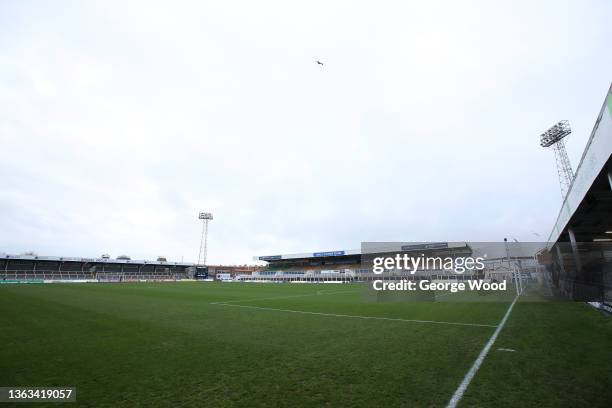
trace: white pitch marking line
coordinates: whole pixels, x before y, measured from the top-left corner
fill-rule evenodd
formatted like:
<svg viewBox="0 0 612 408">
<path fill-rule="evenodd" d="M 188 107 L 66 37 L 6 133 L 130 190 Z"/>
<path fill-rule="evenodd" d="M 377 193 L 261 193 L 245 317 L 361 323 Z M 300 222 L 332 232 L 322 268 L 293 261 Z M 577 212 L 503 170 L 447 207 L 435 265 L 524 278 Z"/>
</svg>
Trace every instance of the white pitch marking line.
<svg viewBox="0 0 612 408">
<path fill-rule="evenodd" d="M 227 306 L 261 310 L 312 315 L 326 316 L 331 317 L 352 318 L 374 320 L 395 321 L 417 323 L 440 324 L 466 326 L 489 327 L 498 327 L 494 325 L 471 323 L 451 322 L 426 320 L 406 319 L 382 317 L 368 316 L 352 315 L 305 311 L 285 309 L 263 307 L 222 303 L 210 303 L 222 306 Z"/>
<path fill-rule="evenodd" d="M 464 377 L 462 381 L 448 403 L 447 408 L 455 408 L 461 399 L 474 376 L 478 370 L 496 339 L 503 328 L 519 296 L 518 294 L 511 304 L 491 337 L 485 345 L 469 370 Z"/>
<path fill-rule="evenodd" d="M 515 349 L 503 348 L 499 348 L 496 350 L 500 351 L 509 352 L 516 352 L 516 350 Z"/>
<path fill-rule="evenodd" d="M 297 295 L 279 296 L 275 297 L 259 298 L 245 299 L 224 301 L 214 302 L 209 303 L 211 304 L 225 304 L 241 302 L 249 302 L 263 300 L 269 300 L 284 299 L 302 297 L 317 296 L 334 294 L 347 293 L 353 293 L 361 290 L 343 290 L 341 291 L 318 291 L 314 293 L 303 294 Z"/>
</svg>

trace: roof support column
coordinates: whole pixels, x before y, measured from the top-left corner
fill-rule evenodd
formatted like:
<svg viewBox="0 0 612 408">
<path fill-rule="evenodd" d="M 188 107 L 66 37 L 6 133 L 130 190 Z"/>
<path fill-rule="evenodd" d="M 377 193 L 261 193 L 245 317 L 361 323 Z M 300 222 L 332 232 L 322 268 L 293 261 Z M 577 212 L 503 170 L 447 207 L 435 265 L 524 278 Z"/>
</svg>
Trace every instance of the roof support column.
<svg viewBox="0 0 612 408">
<path fill-rule="evenodd" d="M 562 252 L 561 252 L 559 243 L 558 243 L 554 245 L 556 246 L 555 247 L 558 260 L 559 266 L 560 267 L 562 276 L 566 276 Z"/>
<path fill-rule="evenodd" d="M 581 265 L 580 256 L 578 251 L 577 244 L 574 233 L 572 228 L 567 228 L 570 239 L 572 251 L 574 258 L 576 269 L 576 273 L 580 273 L 582 268 Z"/>
</svg>

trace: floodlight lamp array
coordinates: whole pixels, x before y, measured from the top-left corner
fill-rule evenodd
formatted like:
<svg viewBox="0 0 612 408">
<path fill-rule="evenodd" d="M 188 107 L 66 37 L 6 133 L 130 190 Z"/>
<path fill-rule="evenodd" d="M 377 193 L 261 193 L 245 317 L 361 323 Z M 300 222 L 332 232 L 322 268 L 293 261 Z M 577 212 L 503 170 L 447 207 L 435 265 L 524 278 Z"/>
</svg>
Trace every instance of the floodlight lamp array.
<svg viewBox="0 0 612 408">
<path fill-rule="evenodd" d="M 571 129 L 568 120 L 562 120 L 540 135 L 540 145 L 543 147 L 548 147 L 553 145 L 571 133 Z"/>
</svg>

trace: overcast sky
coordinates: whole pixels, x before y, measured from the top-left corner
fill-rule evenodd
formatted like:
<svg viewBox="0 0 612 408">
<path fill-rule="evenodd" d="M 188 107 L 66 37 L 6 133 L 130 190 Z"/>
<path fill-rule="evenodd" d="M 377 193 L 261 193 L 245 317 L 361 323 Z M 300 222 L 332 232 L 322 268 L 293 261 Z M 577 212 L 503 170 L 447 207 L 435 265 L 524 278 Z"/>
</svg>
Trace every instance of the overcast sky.
<svg viewBox="0 0 612 408">
<path fill-rule="evenodd" d="M 359 248 L 361 241 L 499 240 L 506 236 L 529 242 L 548 237 L 561 204 L 553 152 L 539 147 L 538 135 L 560 119 L 569 119 L 574 131 L 566 145 L 575 170 L 612 78 L 612 3 L 608 1 L 405 2 L 269 1 L 162 2 L 21 1 L 0 0 L 0 252 L 17 253 L 32 250 L 41 255 L 70 256 L 129 255 L 134 259 L 152 259 L 161 254 L 173 260 L 196 261 L 200 236 L 199 210 L 214 213 L 209 236 L 209 263 L 247 263 L 256 255 Z"/>
</svg>

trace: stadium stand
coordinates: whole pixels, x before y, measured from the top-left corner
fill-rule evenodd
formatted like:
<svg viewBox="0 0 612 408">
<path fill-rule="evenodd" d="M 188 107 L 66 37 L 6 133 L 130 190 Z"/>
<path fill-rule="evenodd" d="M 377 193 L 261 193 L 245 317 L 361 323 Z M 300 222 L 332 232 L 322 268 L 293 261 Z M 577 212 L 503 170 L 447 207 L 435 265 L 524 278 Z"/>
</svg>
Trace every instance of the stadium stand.
<svg viewBox="0 0 612 408">
<path fill-rule="evenodd" d="M 555 224 L 548 239 L 548 253 L 542 256 L 547 260 L 554 287 L 562 294 L 575 300 L 586 301 L 597 307 L 612 312 L 612 85 L 609 89 L 586 146 L 568 192 L 562 204 Z"/>
<path fill-rule="evenodd" d="M 188 263 L 123 259 L 112 259 L 108 257 L 94 258 L 55 257 L 31 255 L 15 255 L 1 254 L 0 259 L 0 281 L 7 282 L 17 281 L 30 282 L 77 281 L 100 282 L 126 282 L 149 281 L 173 281 L 192 278 L 196 277 L 202 279 L 207 277 L 207 268 Z"/>
<path fill-rule="evenodd" d="M 346 250 L 267 256 L 256 256 L 255 260 L 264 261 L 269 264 L 261 271 L 252 274 L 252 280 L 258 282 L 265 281 L 280 282 L 357 282 L 375 281 L 379 279 L 388 280 L 405 279 L 409 280 L 428 279 L 441 279 L 466 280 L 484 277 L 484 272 L 474 275 L 467 274 L 459 275 L 443 270 L 419 270 L 415 274 L 405 271 L 395 271 L 382 275 L 374 274 L 372 270 L 372 261 L 373 257 L 386 256 L 397 253 L 402 248 L 388 247 L 383 246 L 374 251 Z M 471 255 L 474 251 L 466 242 L 461 243 L 438 243 L 436 248 L 428 248 L 431 244 L 416 245 L 410 250 L 433 257 L 437 256 L 457 258 Z"/>
</svg>

